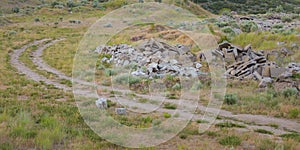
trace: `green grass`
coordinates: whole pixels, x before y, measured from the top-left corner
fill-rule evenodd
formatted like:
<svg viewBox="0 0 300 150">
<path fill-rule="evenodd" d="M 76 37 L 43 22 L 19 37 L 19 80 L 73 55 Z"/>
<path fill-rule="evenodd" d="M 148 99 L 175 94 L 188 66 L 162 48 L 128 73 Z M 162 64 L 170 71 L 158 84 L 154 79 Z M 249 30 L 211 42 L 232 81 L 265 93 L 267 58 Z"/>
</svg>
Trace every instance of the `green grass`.
<svg viewBox="0 0 300 150">
<path fill-rule="evenodd" d="M 241 144 L 242 140 L 237 136 L 225 136 L 227 137 L 223 137 L 223 138 L 219 140 L 219 142 L 221 145 L 232 146 L 237 146 Z"/>
<path fill-rule="evenodd" d="M 257 129 L 253 131 L 255 132 L 264 134 L 268 134 L 273 135 L 273 132 L 263 129 Z"/>
<path fill-rule="evenodd" d="M 284 134 L 280 135 L 280 137 L 289 139 L 293 139 L 299 142 L 300 142 L 300 134 L 296 133 L 291 133 L 287 134 Z"/>
<path fill-rule="evenodd" d="M 164 106 L 164 108 L 169 109 L 175 110 L 177 107 L 177 105 L 172 103 L 165 103 Z"/>
<path fill-rule="evenodd" d="M 230 122 L 222 122 L 224 123 L 219 123 L 215 125 L 216 127 L 225 128 L 234 128 L 232 127 L 241 128 L 245 128 L 246 126 L 234 123 Z"/>
<path fill-rule="evenodd" d="M 277 42 L 285 42 L 289 44 L 290 43 L 298 43 L 300 38 L 293 34 L 291 35 L 274 34 L 267 32 L 259 32 L 257 33 L 243 33 L 234 37 L 232 40 L 232 43 L 237 45 L 244 46 L 249 45 L 247 44 L 252 44 L 252 47 L 257 50 L 272 50 L 280 48 L 277 44 Z"/>
</svg>

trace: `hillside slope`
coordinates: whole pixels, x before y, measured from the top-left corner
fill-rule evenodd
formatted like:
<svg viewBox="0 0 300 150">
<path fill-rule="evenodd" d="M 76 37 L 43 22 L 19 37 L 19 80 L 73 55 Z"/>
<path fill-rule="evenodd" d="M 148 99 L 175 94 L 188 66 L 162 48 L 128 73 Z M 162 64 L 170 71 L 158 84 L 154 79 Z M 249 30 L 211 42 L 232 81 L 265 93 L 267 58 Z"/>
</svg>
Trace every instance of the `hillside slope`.
<svg viewBox="0 0 300 150">
<path fill-rule="evenodd" d="M 208 10 L 213 13 L 218 14 L 222 9 L 227 8 L 233 11 L 235 11 L 241 14 L 262 14 L 267 12 L 271 9 L 274 11 L 282 12 L 295 13 L 300 13 L 300 9 L 299 8 L 300 4 L 300 0 L 271 0 L 273 1 L 267 0 L 259 0 L 261 1 L 253 0 L 203 0 L 191 0 L 194 2 L 201 5 L 201 6 L 207 10 Z"/>
</svg>

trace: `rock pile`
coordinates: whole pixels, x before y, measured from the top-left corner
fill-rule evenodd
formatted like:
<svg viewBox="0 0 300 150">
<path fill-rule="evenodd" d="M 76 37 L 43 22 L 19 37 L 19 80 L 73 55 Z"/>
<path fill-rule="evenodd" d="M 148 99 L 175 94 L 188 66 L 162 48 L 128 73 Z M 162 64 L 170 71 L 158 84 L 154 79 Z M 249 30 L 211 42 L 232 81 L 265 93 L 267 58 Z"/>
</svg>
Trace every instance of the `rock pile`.
<svg viewBox="0 0 300 150">
<path fill-rule="evenodd" d="M 294 74 L 300 72 L 300 64 L 294 63 L 290 63 L 286 68 L 280 67 L 274 62 L 267 61 L 267 57 L 264 51 L 253 51 L 250 44 L 243 48 L 238 47 L 226 42 L 220 44 L 218 48 L 212 51 L 213 55 L 220 57 L 224 59 L 226 64 L 225 65 L 226 69 L 225 76 L 230 78 L 243 79 L 249 78 L 247 79 L 256 79 L 260 81 L 259 87 L 266 87 L 268 84 L 273 82 L 273 79 L 276 79 L 276 81 L 289 78 Z"/>
<path fill-rule="evenodd" d="M 199 69 L 203 66 L 200 63 L 196 62 L 196 56 L 190 52 L 190 48 L 184 45 L 180 45 L 172 46 L 164 42 L 153 39 L 149 39 L 139 45 L 135 48 L 129 45 L 125 44 L 116 45 L 112 46 L 101 46 L 97 47 L 96 52 L 102 54 L 108 54 L 112 57 L 103 57 L 101 61 L 108 63 L 113 63 L 117 66 L 126 66 L 132 64 L 139 66 L 131 74 L 136 76 L 155 77 L 162 77 L 167 74 L 174 75 L 178 75 L 190 77 L 197 77 L 200 73 Z"/>
</svg>

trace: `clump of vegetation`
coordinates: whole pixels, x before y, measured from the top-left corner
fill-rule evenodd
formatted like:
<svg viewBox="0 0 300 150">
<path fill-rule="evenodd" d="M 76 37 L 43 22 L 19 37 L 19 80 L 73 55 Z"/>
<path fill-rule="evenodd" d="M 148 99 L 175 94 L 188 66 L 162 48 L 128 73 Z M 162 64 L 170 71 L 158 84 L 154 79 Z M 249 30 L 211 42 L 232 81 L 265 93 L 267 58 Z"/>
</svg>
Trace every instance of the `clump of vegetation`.
<svg viewBox="0 0 300 150">
<path fill-rule="evenodd" d="M 171 116 L 171 114 L 164 112 L 163 114 L 164 118 L 170 118 Z"/>
<path fill-rule="evenodd" d="M 177 105 L 172 103 L 165 103 L 164 106 L 164 108 L 169 109 L 173 109 L 174 111 L 177 107 Z"/>
<path fill-rule="evenodd" d="M 181 85 L 178 83 L 176 83 L 173 87 L 172 85 L 172 90 L 180 90 L 181 89 Z"/>
<path fill-rule="evenodd" d="M 258 30 L 258 27 L 256 23 L 252 21 L 243 21 L 240 26 L 240 27 L 242 31 L 247 33 L 254 32 Z"/>
<path fill-rule="evenodd" d="M 291 97 L 297 95 L 298 91 L 296 88 L 286 88 L 282 93 L 284 97 L 289 98 L 287 97 Z"/>
<path fill-rule="evenodd" d="M 220 135 L 216 132 L 212 131 L 208 131 L 207 134 L 208 136 L 215 137 L 219 136 Z"/>
<path fill-rule="evenodd" d="M 238 124 L 237 124 L 230 122 L 222 122 L 224 123 L 219 123 L 215 125 L 216 127 L 227 128 L 237 127 L 238 128 L 245 128 L 246 126 Z"/>
<path fill-rule="evenodd" d="M 222 145 L 233 146 L 237 146 L 241 144 L 242 141 L 239 137 L 235 136 L 227 136 L 223 138 L 218 142 Z"/>
<path fill-rule="evenodd" d="M 253 131 L 256 132 L 264 134 L 268 134 L 273 135 L 273 132 L 263 129 L 257 129 Z"/>
<path fill-rule="evenodd" d="M 292 22 L 293 19 L 292 18 L 287 16 L 283 16 L 282 18 L 281 16 L 281 20 L 284 22 Z"/>
<path fill-rule="evenodd" d="M 185 139 L 189 136 L 185 134 L 181 134 L 180 133 L 179 138 L 184 139 Z"/>
<path fill-rule="evenodd" d="M 221 29 L 222 31 L 223 32 L 232 36 L 236 35 L 235 34 L 234 30 L 230 27 L 226 27 Z"/>
<path fill-rule="evenodd" d="M 195 121 L 198 123 L 208 123 L 208 121 L 200 119 Z"/>
<path fill-rule="evenodd" d="M 21 10 L 17 7 L 13 7 L 15 8 L 12 8 L 12 12 L 15 13 L 19 13 L 20 11 Z"/>
<path fill-rule="evenodd" d="M 225 99 L 225 104 L 229 105 L 233 105 L 237 103 L 238 99 L 237 95 L 235 94 L 225 94 L 225 98 L 224 101 Z"/>
<path fill-rule="evenodd" d="M 300 110 L 295 108 L 295 109 L 290 110 L 288 113 L 289 118 L 297 118 L 299 116 L 300 112 Z"/>
<path fill-rule="evenodd" d="M 300 134 L 296 133 L 290 133 L 286 134 L 280 135 L 280 137 L 289 139 L 293 139 L 300 142 Z"/>
<path fill-rule="evenodd" d="M 114 78 L 113 81 L 116 83 L 125 85 L 126 84 L 132 85 L 137 83 L 141 82 L 142 79 L 138 77 L 133 76 L 128 74 L 121 74 L 123 75 L 119 75 Z"/>
</svg>

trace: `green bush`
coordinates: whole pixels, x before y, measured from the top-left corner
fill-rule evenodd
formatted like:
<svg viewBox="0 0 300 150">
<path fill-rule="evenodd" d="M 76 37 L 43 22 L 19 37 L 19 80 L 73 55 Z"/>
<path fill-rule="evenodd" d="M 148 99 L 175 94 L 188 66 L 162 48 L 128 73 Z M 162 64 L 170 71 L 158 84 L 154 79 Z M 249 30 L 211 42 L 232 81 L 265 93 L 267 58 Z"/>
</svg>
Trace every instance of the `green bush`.
<svg viewBox="0 0 300 150">
<path fill-rule="evenodd" d="M 217 22 L 216 25 L 221 28 L 225 27 L 229 25 L 227 22 Z"/>
<path fill-rule="evenodd" d="M 283 96 L 287 98 L 287 97 L 291 97 L 297 95 L 298 91 L 296 88 L 287 88 L 282 92 Z"/>
<path fill-rule="evenodd" d="M 291 118 L 297 118 L 299 116 L 300 112 L 300 110 L 297 109 L 293 109 L 289 111 L 288 116 Z"/>
<path fill-rule="evenodd" d="M 39 18 L 35 18 L 34 21 L 36 22 L 40 22 L 40 19 Z"/>
<path fill-rule="evenodd" d="M 252 21 L 243 21 L 240 26 L 240 27 L 242 31 L 247 33 L 254 32 L 258 30 L 258 27 L 256 23 Z"/>
<path fill-rule="evenodd" d="M 285 16 L 280 18 L 282 19 L 281 20 L 284 22 L 292 22 L 293 19 L 291 17 Z"/>
<path fill-rule="evenodd" d="M 227 136 L 223 138 L 218 142 L 222 145 L 233 146 L 235 146 L 240 145 L 242 141 L 239 137 L 235 136 Z"/>
<path fill-rule="evenodd" d="M 178 83 L 176 83 L 173 87 L 172 85 L 172 90 L 180 90 L 181 89 L 181 85 Z"/>
<path fill-rule="evenodd" d="M 13 7 L 15 8 L 12 8 L 12 12 L 15 13 L 19 13 L 20 11 L 21 10 L 17 7 Z"/>
<path fill-rule="evenodd" d="M 171 116 L 171 114 L 164 112 L 163 115 L 165 118 L 170 118 Z"/>
<path fill-rule="evenodd" d="M 233 105 L 237 103 L 238 99 L 237 95 L 235 94 L 225 94 L 225 104 L 229 105 Z"/>
<path fill-rule="evenodd" d="M 104 73 L 106 77 L 107 75 L 107 77 L 117 75 L 117 71 L 113 69 L 105 69 Z"/>
<path fill-rule="evenodd" d="M 223 30 L 221 31 L 227 34 L 230 34 L 231 36 L 235 35 L 235 34 L 234 30 L 230 27 L 227 27 L 220 29 Z"/>
</svg>

